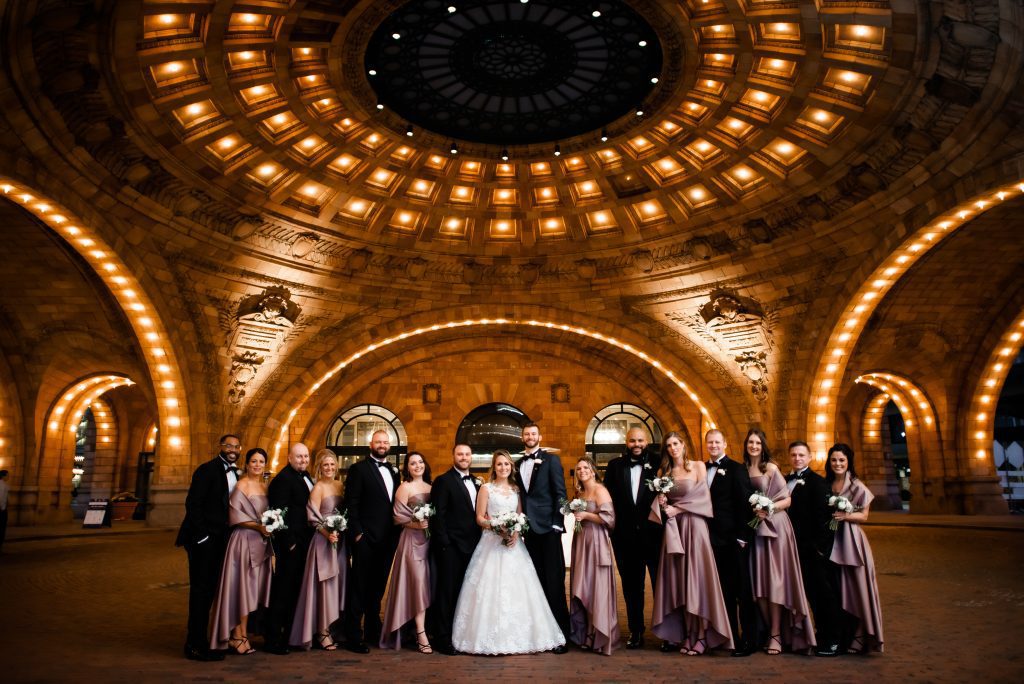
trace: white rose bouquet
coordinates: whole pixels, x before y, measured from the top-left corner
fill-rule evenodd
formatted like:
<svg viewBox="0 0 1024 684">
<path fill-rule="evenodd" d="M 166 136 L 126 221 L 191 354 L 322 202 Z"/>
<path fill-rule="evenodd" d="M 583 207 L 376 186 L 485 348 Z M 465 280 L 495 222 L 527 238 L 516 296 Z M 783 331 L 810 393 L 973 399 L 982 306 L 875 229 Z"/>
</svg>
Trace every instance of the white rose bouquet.
<svg viewBox="0 0 1024 684">
<path fill-rule="evenodd" d="M 575 498 L 573 500 L 561 499 L 560 504 L 560 512 L 564 515 L 571 513 L 586 512 L 588 503 L 585 499 Z M 581 521 L 577 520 L 574 527 L 574 532 L 580 532 L 582 529 Z"/>
<path fill-rule="evenodd" d="M 320 527 L 328 532 L 340 534 L 347 530 L 348 525 L 346 512 L 341 512 L 334 508 L 331 514 L 326 515 Z M 332 548 L 337 549 L 337 543 L 332 541 Z"/>
<path fill-rule="evenodd" d="M 752 528 L 757 528 L 764 520 L 755 513 L 762 510 L 766 511 L 769 517 L 775 512 L 775 502 L 762 491 L 757 491 L 750 496 L 748 500 L 755 514 L 754 518 L 747 524 Z"/>
<path fill-rule="evenodd" d="M 413 508 L 413 517 L 420 522 L 428 521 L 436 512 L 436 508 L 431 504 L 426 502 L 417 504 Z M 427 539 L 431 538 L 430 537 L 429 525 L 424 531 Z"/>
<path fill-rule="evenodd" d="M 828 498 L 828 505 L 838 511 L 846 513 L 852 513 L 861 510 L 845 497 L 837 495 L 833 495 Z M 829 522 L 829 528 L 833 531 L 837 530 L 840 521 L 832 517 Z"/>
<path fill-rule="evenodd" d="M 510 511 L 499 515 L 491 519 L 491 529 L 496 533 L 503 538 L 503 544 L 509 546 L 514 533 L 519 533 L 522 538 L 529 530 L 529 523 L 525 514 Z"/>
<path fill-rule="evenodd" d="M 288 529 L 284 517 L 288 511 L 287 507 L 282 509 L 267 509 L 261 516 L 261 523 L 266 529 L 268 533 L 272 534 L 280 530 Z"/>
<path fill-rule="evenodd" d="M 659 494 L 666 494 L 674 488 L 675 484 L 673 479 L 667 475 L 663 477 L 657 477 L 650 479 L 647 483 L 647 487 L 652 491 Z"/>
</svg>

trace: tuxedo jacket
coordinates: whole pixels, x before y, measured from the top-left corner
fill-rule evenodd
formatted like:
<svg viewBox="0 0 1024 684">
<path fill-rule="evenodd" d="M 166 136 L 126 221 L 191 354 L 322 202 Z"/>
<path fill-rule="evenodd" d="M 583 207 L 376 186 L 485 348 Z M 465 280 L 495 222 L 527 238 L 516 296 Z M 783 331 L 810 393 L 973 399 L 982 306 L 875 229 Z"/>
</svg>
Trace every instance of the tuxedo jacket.
<svg viewBox="0 0 1024 684">
<path fill-rule="evenodd" d="M 483 532 L 476 522 L 476 513 L 471 497 L 463 482 L 461 473 L 453 467 L 433 481 L 431 493 L 431 502 L 437 510 L 430 523 L 431 532 L 437 546 L 441 548 L 454 547 L 464 554 L 472 554 Z M 473 482 L 478 494 L 480 487 Z"/>
<path fill-rule="evenodd" d="M 804 551 L 812 549 L 827 558 L 831 553 L 834 536 L 828 525 L 831 515 L 831 509 L 827 506 L 828 488 L 825 478 L 807 467 L 801 479 L 804 484 L 798 484 L 792 489 L 790 506 L 788 511 L 799 550 Z M 791 481 L 795 476 L 787 476 L 787 481 Z"/>
<path fill-rule="evenodd" d="M 754 490 L 746 466 L 727 457 L 723 458 L 710 488 L 713 510 L 713 518 L 708 521 L 710 540 L 713 546 L 723 546 L 736 543 L 736 539 L 751 542 L 755 532 L 748 524 L 754 514 L 748 499 Z"/>
<path fill-rule="evenodd" d="M 515 478 L 520 490 L 523 510 L 530 522 L 530 533 L 545 534 L 552 531 L 553 525 L 564 531 L 564 518 L 560 510 L 561 500 L 566 498 L 566 490 L 563 470 L 559 457 L 540 449 L 531 457 L 538 456 L 543 460 L 533 467 L 530 489 L 526 488 L 521 473 L 521 468 L 526 456 L 519 459 L 516 464 Z"/>
<path fill-rule="evenodd" d="M 275 532 L 275 548 L 283 552 L 294 546 L 299 549 L 307 548 L 314 532 L 308 523 L 306 507 L 309 499 L 310 489 L 303 474 L 287 464 L 273 479 L 268 488 L 269 509 L 287 509 L 285 516 L 286 529 Z"/>
<path fill-rule="evenodd" d="M 225 542 L 229 533 L 228 516 L 228 488 L 226 472 L 223 460 L 218 456 L 197 467 L 193 474 L 185 502 L 185 515 L 176 540 L 177 547 L 196 543 L 208 536 Z"/>
<path fill-rule="evenodd" d="M 387 471 L 392 480 L 392 493 L 390 498 L 381 475 L 378 473 L 379 468 L 371 457 L 367 456 L 349 469 L 345 484 L 345 502 L 348 512 L 348 530 L 352 541 L 361 534 L 372 543 L 388 542 L 393 537 L 397 539 L 400 529 L 395 526 L 393 519 L 393 496 L 400 484 L 400 478 L 397 471 L 389 462 Z"/>
<path fill-rule="evenodd" d="M 609 462 L 605 472 L 604 483 L 610 494 L 615 512 L 615 525 L 611 533 L 611 540 L 617 545 L 641 539 L 642 535 L 655 534 L 660 538 L 662 527 L 651 522 L 648 517 L 656 495 L 646 484 L 656 476 L 660 458 L 654 450 L 646 449 L 642 457 L 642 464 L 646 466 L 642 468 L 637 497 L 634 503 L 631 471 L 632 461 L 628 453 L 616 458 Z"/>
</svg>

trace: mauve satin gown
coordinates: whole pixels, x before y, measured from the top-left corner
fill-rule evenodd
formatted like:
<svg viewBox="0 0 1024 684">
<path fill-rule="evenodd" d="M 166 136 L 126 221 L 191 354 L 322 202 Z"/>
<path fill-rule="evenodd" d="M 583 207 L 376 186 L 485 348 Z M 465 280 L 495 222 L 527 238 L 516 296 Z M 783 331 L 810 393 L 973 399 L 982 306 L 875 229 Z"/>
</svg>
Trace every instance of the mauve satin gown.
<svg viewBox="0 0 1024 684">
<path fill-rule="evenodd" d="M 427 610 L 431 604 L 430 587 L 430 571 L 428 559 L 429 543 L 425 530 L 403 528 L 399 540 L 391 573 L 383 620 L 380 648 L 401 649 L 402 627 L 412 621 L 417 613 Z M 411 496 L 406 505 L 396 499 L 393 506 L 393 517 L 396 525 L 405 525 L 414 520 L 414 508 L 419 504 L 429 503 L 430 497 L 429 493 Z"/>
<path fill-rule="evenodd" d="M 859 523 L 843 521 L 838 524 L 830 560 L 839 567 L 840 585 L 843 610 L 857 618 L 863 627 L 866 649 L 882 652 L 884 640 L 879 595 L 872 552 L 866 536 Z M 858 480 L 850 478 L 848 473 L 841 494 L 860 509 L 867 509 L 874 497 L 868 488 Z"/>
<path fill-rule="evenodd" d="M 587 511 L 598 515 L 602 522 L 583 521 L 581 530 L 574 534 L 571 553 L 572 561 L 570 580 L 570 639 L 577 644 L 609 656 L 618 645 L 620 638 L 618 622 L 616 590 L 609 531 L 614 528 L 615 518 L 613 506 L 608 502 L 599 506 L 593 501 L 588 501 Z"/>
<path fill-rule="evenodd" d="M 335 549 L 325 536 L 318 531 L 314 535 L 307 552 L 305 573 L 298 598 L 289 641 L 290 645 L 306 649 L 310 648 L 316 635 L 327 630 L 340 618 L 345 606 L 345 594 L 348 563 L 344 533 L 339 534 L 340 538 Z M 322 498 L 319 508 L 314 508 L 312 502 L 307 504 L 307 521 L 314 526 L 321 524 L 326 516 L 337 510 L 342 501 L 340 496 L 329 495 Z"/>
</svg>

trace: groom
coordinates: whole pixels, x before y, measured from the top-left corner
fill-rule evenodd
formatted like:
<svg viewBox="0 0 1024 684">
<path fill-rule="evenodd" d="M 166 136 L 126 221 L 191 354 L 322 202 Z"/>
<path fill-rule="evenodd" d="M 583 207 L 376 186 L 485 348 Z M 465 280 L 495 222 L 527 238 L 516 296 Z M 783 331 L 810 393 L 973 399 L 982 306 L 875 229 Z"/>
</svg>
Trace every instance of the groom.
<svg viewBox="0 0 1024 684">
<path fill-rule="evenodd" d="M 430 609 L 434 632 L 433 639 L 437 650 L 448 655 L 456 655 L 451 640 L 455 611 L 466 571 L 482 532 L 476 521 L 476 501 L 480 486 L 479 480 L 471 475 L 472 451 L 467 444 L 457 444 L 453 449 L 453 467 L 434 481 L 431 493 L 431 501 L 436 511 L 431 520 L 432 541 L 430 546 L 437 568 L 436 592 Z"/>
<path fill-rule="evenodd" d="M 539 427 L 532 422 L 522 428 L 522 440 L 524 444 L 524 455 L 517 463 L 516 480 L 520 489 L 523 510 L 531 524 L 525 542 L 552 613 L 568 643 L 569 639 L 569 619 L 565 591 L 565 565 L 561 536 L 564 532 L 564 519 L 559 510 L 561 500 L 567 498 L 563 471 L 559 458 L 540 449 L 541 436 Z M 558 654 L 566 653 L 569 649 L 563 644 L 552 651 Z"/>
</svg>

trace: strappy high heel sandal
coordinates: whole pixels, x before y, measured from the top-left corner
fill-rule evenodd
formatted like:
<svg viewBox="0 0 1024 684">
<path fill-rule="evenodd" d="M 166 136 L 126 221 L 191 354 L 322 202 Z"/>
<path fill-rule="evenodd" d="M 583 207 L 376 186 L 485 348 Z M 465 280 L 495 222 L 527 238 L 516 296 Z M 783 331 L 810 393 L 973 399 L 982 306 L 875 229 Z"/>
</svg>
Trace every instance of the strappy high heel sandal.
<svg viewBox="0 0 1024 684">
<path fill-rule="evenodd" d="M 337 650 L 338 646 L 336 642 L 333 639 L 329 631 L 328 631 L 317 634 L 317 639 L 319 643 L 319 647 L 323 650 L 328 651 L 332 651 Z"/>
<path fill-rule="evenodd" d="M 847 649 L 847 653 L 852 654 L 864 654 L 867 650 L 865 646 L 865 635 L 859 635 L 854 637 Z"/>
<path fill-rule="evenodd" d="M 698 656 L 704 654 L 707 650 L 707 643 L 706 638 L 702 637 L 695 642 L 693 648 L 686 646 L 683 647 L 680 652 L 685 655 L 690 656 Z"/>
<path fill-rule="evenodd" d="M 768 645 L 765 649 L 765 652 L 769 655 L 778 655 L 782 653 L 782 648 L 781 635 L 773 635 L 769 638 Z M 773 640 L 778 646 L 778 648 L 770 648 Z"/>
<path fill-rule="evenodd" d="M 428 640 L 426 644 L 420 642 L 418 638 L 421 635 L 427 636 L 425 631 L 420 631 L 422 632 L 417 632 L 417 646 L 419 653 L 426 654 L 432 654 L 433 650 Z"/>
<path fill-rule="evenodd" d="M 248 637 L 242 637 L 240 638 L 230 638 L 228 643 L 234 653 L 238 655 L 250 655 L 256 652 L 250 643 Z"/>
</svg>

